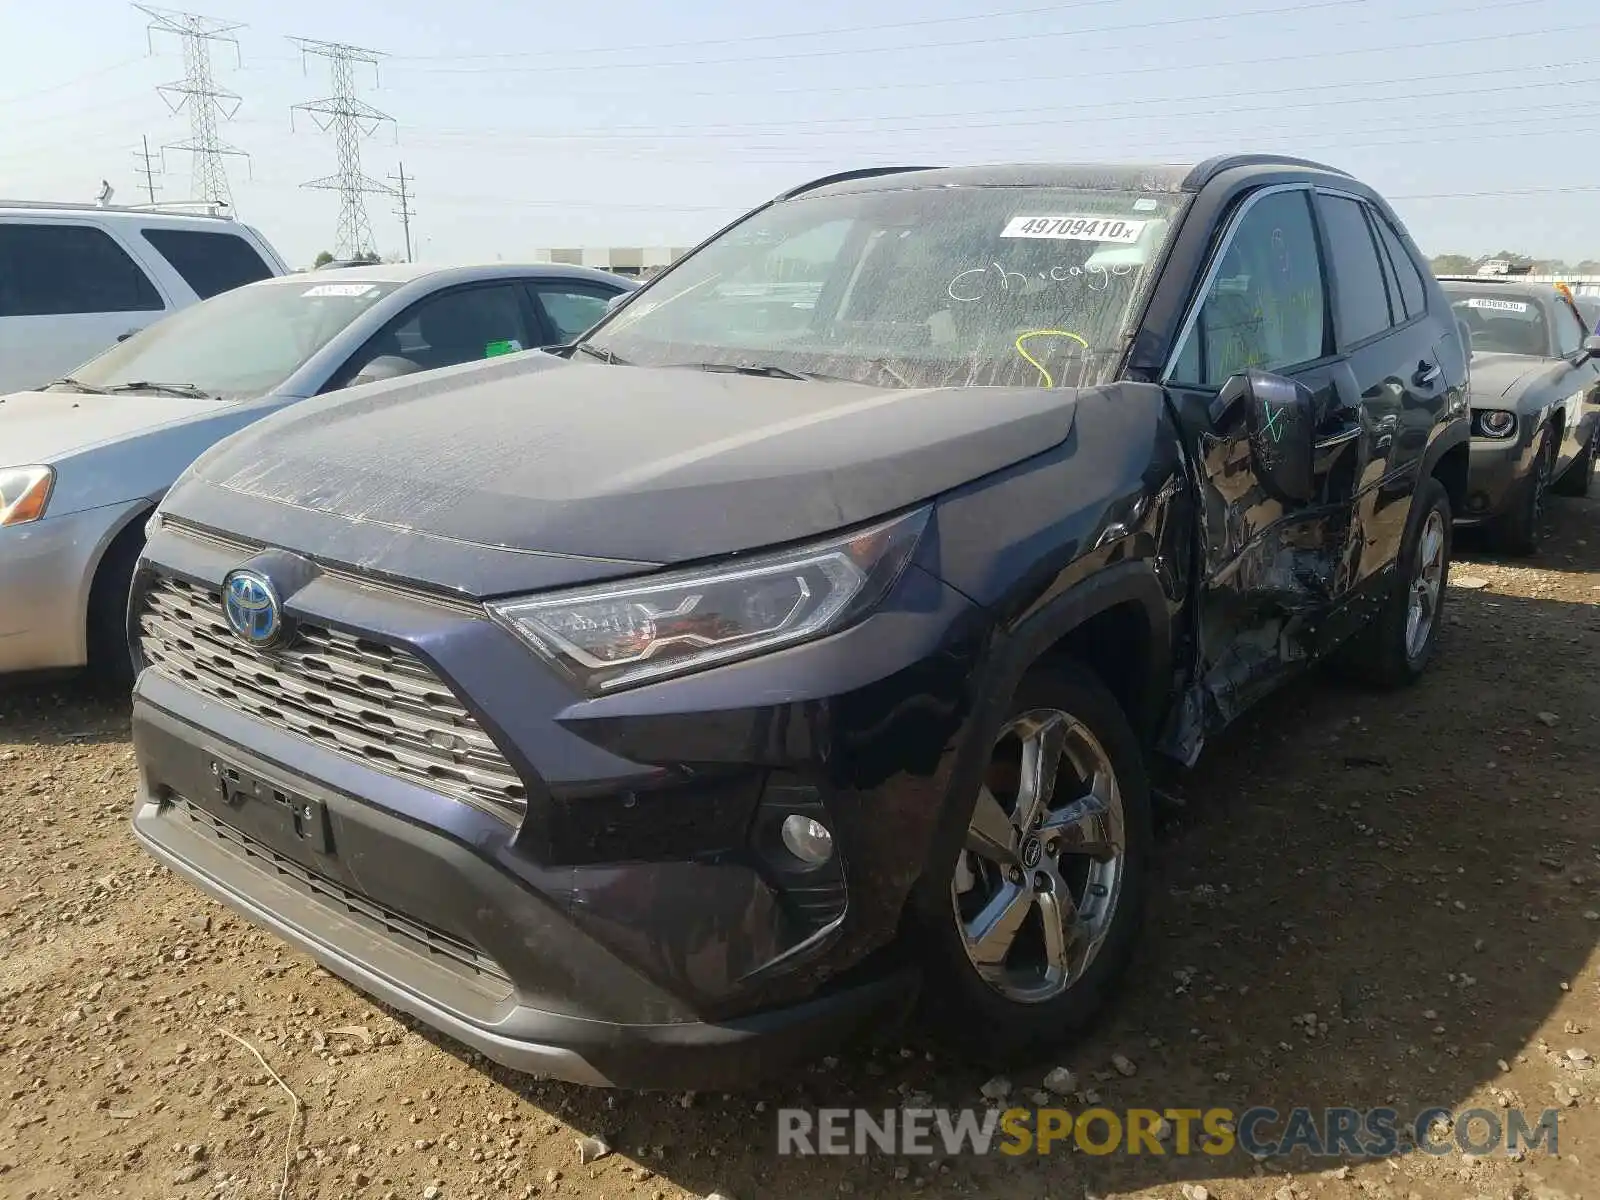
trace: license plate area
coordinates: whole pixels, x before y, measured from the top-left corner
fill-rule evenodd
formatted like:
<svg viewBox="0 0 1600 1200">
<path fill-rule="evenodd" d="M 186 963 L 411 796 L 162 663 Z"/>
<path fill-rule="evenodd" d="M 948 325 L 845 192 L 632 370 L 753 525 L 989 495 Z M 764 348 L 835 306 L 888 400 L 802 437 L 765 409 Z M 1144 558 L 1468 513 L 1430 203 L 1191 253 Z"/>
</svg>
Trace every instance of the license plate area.
<svg viewBox="0 0 1600 1200">
<path fill-rule="evenodd" d="M 212 760 L 211 767 L 221 799 L 229 814 L 228 820 L 242 831 L 268 846 L 299 858 L 305 850 L 326 856 L 333 852 L 328 813 L 321 802 L 225 762 Z"/>
</svg>

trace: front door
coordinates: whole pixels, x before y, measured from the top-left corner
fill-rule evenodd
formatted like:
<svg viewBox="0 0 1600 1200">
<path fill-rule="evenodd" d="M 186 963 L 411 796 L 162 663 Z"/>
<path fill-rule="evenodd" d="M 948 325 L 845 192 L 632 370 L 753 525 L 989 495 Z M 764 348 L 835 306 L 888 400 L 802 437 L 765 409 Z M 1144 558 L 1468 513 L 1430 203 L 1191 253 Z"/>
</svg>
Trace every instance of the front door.
<svg viewBox="0 0 1600 1200">
<path fill-rule="evenodd" d="M 1189 723 L 1213 732 L 1317 654 L 1319 624 L 1338 603 L 1346 574 L 1340 569 L 1350 516 L 1349 428 L 1354 426 L 1348 365 L 1334 354 L 1323 260 L 1308 189 L 1293 186 L 1264 189 L 1244 199 L 1214 251 L 1200 302 L 1189 314 L 1164 382 L 1190 450 L 1200 488 L 1197 671 L 1202 712 L 1191 713 Z M 1218 390 L 1229 377 L 1252 367 L 1303 382 L 1319 401 L 1319 497 L 1306 506 L 1282 502 L 1267 492 L 1255 468 L 1241 408 L 1218 418 L 1213 412 Z"/>
</svg>

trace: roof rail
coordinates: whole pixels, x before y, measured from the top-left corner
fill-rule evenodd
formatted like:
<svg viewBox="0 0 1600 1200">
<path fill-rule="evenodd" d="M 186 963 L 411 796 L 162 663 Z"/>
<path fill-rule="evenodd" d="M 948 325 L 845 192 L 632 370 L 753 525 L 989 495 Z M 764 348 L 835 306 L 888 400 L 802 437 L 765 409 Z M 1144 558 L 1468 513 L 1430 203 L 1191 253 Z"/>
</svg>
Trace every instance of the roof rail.
<svg viewBox="0 0 1600 1200">
<path fill-rule="evenodd" d="M 154 204 L 128 205 L 105 205 L 89 202 L 12 200 L 0 198 L 0 209 L 54 210 L 93 212 L 141 213 L 208 217 L 220 220 L 234 220 L 232 214 L 224 203 L 212 201 L 176 201 Z"/>
<path fill-rule="evenodd" d="M 1185 189 L 1199 190 L 1223 171 L 1242 167 L 1259 166 L 1283 166 L 1317 170 L 1349 178 L 1349 173 L 1345 170 L 1312 160 L 1290 156 L 1260 153 L 1238 153 L 1215 156 L 1199 163 L 1191 168 L 1184 182 Z"/>
<path fill-rule="evenodd" d="M 901 173 L 940 169 L 932 166 L 888 166 L 886 167 L 864 168 L 834 173 L 811 181 L 781 193 L 776 200 L 786 200 L 831 184 Z"/>
</svg>

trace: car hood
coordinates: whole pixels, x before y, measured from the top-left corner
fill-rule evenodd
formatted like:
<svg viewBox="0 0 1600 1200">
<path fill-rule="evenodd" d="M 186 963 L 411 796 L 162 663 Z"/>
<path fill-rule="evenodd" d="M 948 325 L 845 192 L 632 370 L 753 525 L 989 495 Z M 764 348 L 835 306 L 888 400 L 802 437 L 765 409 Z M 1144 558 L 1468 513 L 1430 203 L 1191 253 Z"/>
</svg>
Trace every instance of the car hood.
<svg viewBox="0 0 1600 1200">
<path fill-rule="evenodd" d="M 221 407 L 218 401 L 153 395 L 21 392 L 0 397 L 0 466 L 51 465 L 64 456 L 195 416 L 213 414 Z"/>
<path fill-rule="evenodd" d="M 245 540 L 478 596 L 573 583 L 814 537 L 907 506 L 1046 450 L 1068 437 L 1076 393 L 1066 389 L 889 389 L 697 371 L 600 365 L 539 356 L 362 387 L 284 410 L 214 448 L 174 487 L 163 512 Z"/>
<path fill-rule="evenodd" d="M 1544 357 L 1495 352 L 1491 353 L 1478 352 L 1473 355 L 1470 365 L 1470 397 L 1475 404 L 1486 405 L 1511 393 L 1526 377 L 1542 375 L 1559 365 Z"/>
</svg>

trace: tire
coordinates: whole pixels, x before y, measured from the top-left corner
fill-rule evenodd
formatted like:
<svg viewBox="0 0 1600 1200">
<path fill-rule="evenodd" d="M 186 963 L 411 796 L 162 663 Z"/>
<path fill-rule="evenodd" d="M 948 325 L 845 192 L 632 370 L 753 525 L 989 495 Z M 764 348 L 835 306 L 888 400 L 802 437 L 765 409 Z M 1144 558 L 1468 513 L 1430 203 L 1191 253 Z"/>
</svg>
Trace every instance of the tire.
<svg viewBox="0 0 1600 1200">
<path fill-rule="evenodd" d="M 1096 675 L 1077 663 L 1066 662 L 1034 667 L 1015 690 L 986 780 L 961 814 L 967 836 L 927 871 L 914 896 L 911 911 L 915 948 L 924 970 L 924 1019 L 964 1054 L 991 1063 L 1009 1064 L 1062 1042 L 1089 1024 L 1126 967 L 1141 925 L 1152 838 L 1150 791 L 1141 748 L 1120 706 Z M 1027 802 L 1031 788 L 1007 789 L 1005 775 L 1020 781 L 1027 758 L 1022 737 L 1035 747 L 1062 746 L 1061 768 L 1044 807 L 1060 822 L 1069 808 L 1085 819 L 1060 825 L 1058 844 L 1117 843 L 1120 816 L 1121 857 L 1065 852 L 1052 857 L 1043 837 L 1023 835 L 1008 812 Z M 997 935 L 975 943 L 984 949 L 969 953 L 968 926 L 981 926 L 980 911 L 1013 913 L 1026 910 L 998 964 L 980 972 L 974 952 L 992 962 L 1004 939 Z M 1066 914 L 1059 897 L 1064 890 L 1083 923 L 1077 941 L 1063 937 L 1055 971 L 1045 969 L 1051 955 L 1043 933 L 1048 913 Z M 1008 838 L 1006 854 L 985 858 L 966 849 Z M 1092 765 L 1103 779 L 1092 795 L 1084 788 L 1080 773 Z M 1007 880 L 1002 857 L 1015 864 L 1016 878 Z M 1106 888 L 1104 896 L 1090 893 L 1090 884 Z"/>
<path fill-rule="evenodd" d="M 1551 483 L 1556 446 L 1550 430 L 1546 428 L 1540 435 L 1539 449 L 1530 472 L 1523 482 L 1517 499 L 1510 510 L 1498 518 L 1490 527 L 1490 538 L 1495 546 L 1506 553 L 1518 556 L 1529 556 L 1537 552 L 1542 538 L 1545 504 Z"/>
<path fill-rule="evenodd" d="M 1566 497 L 1584 498 L 1590 495 L 1596 459 L 1600 457 L 1600 418 L 1597 418 L 1585 447 L 1568 468 L 1551 486 L 1552 493 Z"/>
<path fill-rule="evenodd" d="M 1365 631 L 1344 647 L 1339 658 L 1346 673 L 1376 687 L 1390 689 L 1408 686 L 1422 676 L 1435 650 L 1446 596 L 1452 547 L 1452 516 L 1447 492 L 1440 480 L 1430 477 L 1421 482 L 1414 493 L 1396 565 L 1395 586 Z M 1411 633 L 1412 599 L 1423 601 L 1427 626 L 1419 641 Z"/>
<path fill-rule="evenodd" d="M 97 678 L 118 689 L 131 688 L 134 680 L 133 662 L 127 635 L 126 614 L 133 577 L 139 556 L 143 549 L 142 522 L 136 519 L 135 523 L 118 535 L 101 559 L 91 588 L 87 617 L 87 634 L 89 669 Z"/>
</svg>

